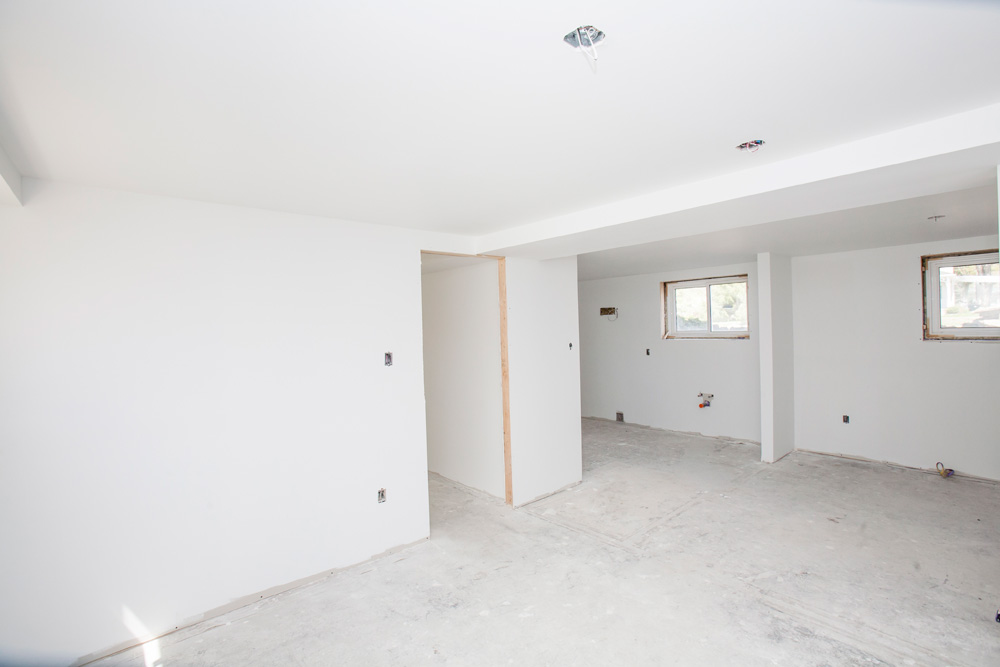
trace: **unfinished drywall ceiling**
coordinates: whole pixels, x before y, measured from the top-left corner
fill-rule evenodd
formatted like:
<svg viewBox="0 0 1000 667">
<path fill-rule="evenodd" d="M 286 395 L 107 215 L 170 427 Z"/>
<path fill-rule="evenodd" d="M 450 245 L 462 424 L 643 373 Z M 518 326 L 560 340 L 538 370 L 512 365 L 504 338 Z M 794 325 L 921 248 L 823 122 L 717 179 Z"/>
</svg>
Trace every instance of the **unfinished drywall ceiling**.
<svg viewBox="0 0 1000 667">
<path fill-rule="evenodd" d="M 788 0 L 749 3 L 551 2 L 381 4 L 196 2 L 144 3 L 115 0 L 89 3 L 12 0 L 0 4 L 0 141 L 22 174 L 47 179 L 385 224 L 479 235 L 557 217 L 649 193 L 728 175 L 1000 102 L 1000 87 L 995 86 L 1000 10 L 994 3 L 867 1 L 810 3 Z M 606 32 L 596 73 L 561 38 L 574 27 L 591 22 Z M 761 137 L 767 146 L 753 156 L 733 150 L 736 144 Z M 511 246 L 544 236 L 530 234 L 489 240 L 494 247 Z"/>
</svg>

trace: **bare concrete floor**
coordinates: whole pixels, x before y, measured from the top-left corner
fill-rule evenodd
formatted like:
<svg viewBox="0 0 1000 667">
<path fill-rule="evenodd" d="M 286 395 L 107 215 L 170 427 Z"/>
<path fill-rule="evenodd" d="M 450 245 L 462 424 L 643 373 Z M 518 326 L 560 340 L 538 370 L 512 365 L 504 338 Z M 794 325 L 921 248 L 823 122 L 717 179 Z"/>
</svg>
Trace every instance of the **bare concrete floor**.
<svg viewBox="0 0 1000 667">
<path fill-rule="evenodd" d="M 436 476 L 431 476 L 432 540 L 162 638 L 163 665 L 1000 665 L 1000 625 L 993 620 L 1000 601 L 1000 485 L 796 452 L 774 465 L 760 464 L 758 446 L 593 420 L 584 420 L 584 483 L 519 510 Z M 144 664 L 140 648 L 95 663 L 103 666 Z"/>
</svg>

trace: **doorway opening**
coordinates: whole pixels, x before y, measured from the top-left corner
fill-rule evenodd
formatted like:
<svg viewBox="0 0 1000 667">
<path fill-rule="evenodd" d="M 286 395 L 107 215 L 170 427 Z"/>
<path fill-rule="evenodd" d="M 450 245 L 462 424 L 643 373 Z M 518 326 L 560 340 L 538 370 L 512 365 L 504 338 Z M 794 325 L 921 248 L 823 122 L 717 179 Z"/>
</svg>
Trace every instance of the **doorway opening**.
<svg viewBox="0 0 1000 667">
<path fill-rule="evenodd" d="M 423 251 L 421 256 L 424 374 L 428 471 L 450 480 L 512 503 L 510 452 L 510 423 L 506 320 L 506 265 L 503 257 L 459 255 Z"/>
</svg>

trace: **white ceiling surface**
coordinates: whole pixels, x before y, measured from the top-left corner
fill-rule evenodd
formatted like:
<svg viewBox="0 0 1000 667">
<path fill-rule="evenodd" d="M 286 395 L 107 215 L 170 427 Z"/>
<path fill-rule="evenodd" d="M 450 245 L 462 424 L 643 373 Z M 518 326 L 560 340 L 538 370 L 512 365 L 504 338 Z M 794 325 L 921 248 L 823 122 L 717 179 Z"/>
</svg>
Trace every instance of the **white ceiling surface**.
<svg viewBox="0 0 1000 667">
<path fill-rule="evenodd" d="M 1000 3 L 968 0 L 783 0 L 683 3 L 566 1 L 485 3 L 433 0 L 418 3 L 177 1 L 172 2 L 0 0 L 0 144 L 21 175 L 45 179 L 473 236 L 481 253 L 503 248 L 541 256 L 575 254 L 710 232 L 718 214 L 753 215 L 730 224 L 750 225 L 993 184 L 1000 144 Z M 596 71 L 560 38 L 577 25 L 590 23 L 606 31 Z M 915 126 L 940 120 L 955 136 L 941 144 Z M 768 142 L 755 156 L 734 151 L 734 145 L 758 137 Z M 983 110 L 969 123 L 961 113 Z"/>
</svg>

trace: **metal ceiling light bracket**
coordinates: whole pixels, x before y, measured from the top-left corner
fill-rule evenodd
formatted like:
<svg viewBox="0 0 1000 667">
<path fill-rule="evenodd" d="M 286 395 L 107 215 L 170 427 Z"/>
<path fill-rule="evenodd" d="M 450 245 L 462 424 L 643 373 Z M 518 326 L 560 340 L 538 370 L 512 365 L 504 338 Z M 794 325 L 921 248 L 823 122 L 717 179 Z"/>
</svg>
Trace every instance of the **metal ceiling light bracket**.
<svg viewBox="0 0 1000 667">
<path fill-rule="evenodd" d="M 563 39 L 566 43 L 575 48 L 579 48 L 590 57 L 593 62 L 597 60 L 596 44 L 600 42 L 605 38 L 605 34 L 601 31 L 593 26 L 580 26 L 566 35 Z"/>
</svg>

